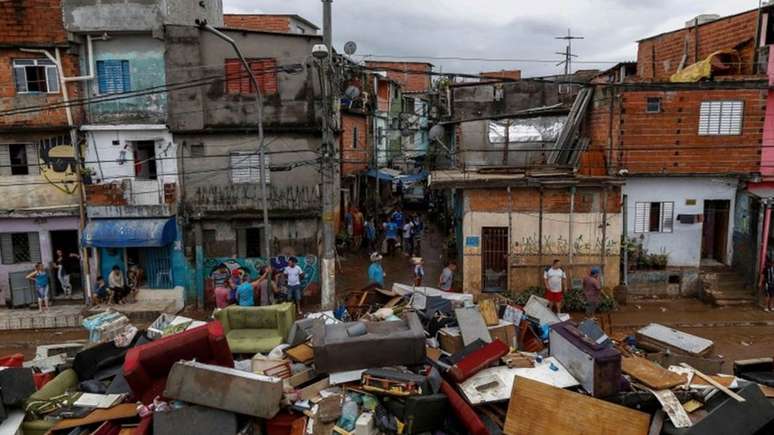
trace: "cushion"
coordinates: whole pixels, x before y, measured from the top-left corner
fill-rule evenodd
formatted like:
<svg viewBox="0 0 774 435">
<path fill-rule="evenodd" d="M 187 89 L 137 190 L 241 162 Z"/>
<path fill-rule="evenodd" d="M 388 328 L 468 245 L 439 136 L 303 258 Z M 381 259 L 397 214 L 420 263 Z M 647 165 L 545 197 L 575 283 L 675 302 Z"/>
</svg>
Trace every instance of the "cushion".
<svg viewBox="0 0 774 435">
<path fill-rule="evenodd" d="M 283 342 L 283 338 L 279 335 L 277 330 L 271 329 L 241 329 L 230 331 L 227 336 L 229 347 L 233 353 L 259 353 L 267 352 Z"/>
</svg>

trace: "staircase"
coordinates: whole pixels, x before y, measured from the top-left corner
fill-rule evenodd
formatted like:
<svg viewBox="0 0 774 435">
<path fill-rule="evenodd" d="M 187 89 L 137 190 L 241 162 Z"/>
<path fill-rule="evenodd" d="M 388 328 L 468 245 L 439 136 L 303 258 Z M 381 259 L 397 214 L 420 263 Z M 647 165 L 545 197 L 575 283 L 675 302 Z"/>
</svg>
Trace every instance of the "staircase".
<svg viewBox="0 0 774 435">
<path fill-rule="evenodd" d="M 751 288 L 746 278 L 727 266 L 720 267 L 702 267 L 700 272 L 701 288 L 700 297 L 704 302 L 719 306 L 729 306 L 757 304 L 757 292 Z"/>
</svg>

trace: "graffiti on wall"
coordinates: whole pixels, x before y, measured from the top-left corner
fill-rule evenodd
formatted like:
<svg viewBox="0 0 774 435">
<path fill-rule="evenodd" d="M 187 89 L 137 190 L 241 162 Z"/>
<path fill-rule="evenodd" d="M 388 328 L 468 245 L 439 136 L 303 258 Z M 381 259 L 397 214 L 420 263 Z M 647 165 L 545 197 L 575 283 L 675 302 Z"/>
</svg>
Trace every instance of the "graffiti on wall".
<svg viewBox="0 0 774 435">
<path fill-rule="evenodd" d="M 68 135 L 62 135 L 43 139 L 38 142 L 38 154 L 40 173 L 48 182 L 66 193 L 71 194 L 75 192 L 77 188 L 78 176 L 76 172 L 76 168 L 75 149 L 72 145 Z"/>
<path fill-rule="evenodd" d="M 556 237 L 549 235 L 543 235 L 542 252 L 545 255 L 569 255 L 570 240 L 562 236 Z M 598 255 L 602 249 L 602 238 L 599 237 L 594 240 L 586 239 L 582 234 L 573 240 L 573 253 L 577 255 Z M 527 237 L 522 237 L 520 241 L 514 241 L 512 252 L 517 255 L 539 255 L 541 249 L 537 233 Z M 619 255 L 620 245 L 618 240 L 609 239 L 605 241 L 605 249 L 606 255 Z"/>
<path fill-rule="evenodd" d="M 271 258 L 268 263 L 265 258 L 222 257 L 206 258 L 204 264 L 204 272 L 208 276 L 221 264 L 225 264 L 229 270 L 242 269 L 249 273 L 251 277 L 256 278 L 260 269 L 270 263 L 274 271 L 281 272 L 287 266 L 290 256 L 276 256 Z M 301 284 L 305 295 L 317 295 L 320 291 L 320 269 L 318 256 L 308 255 L 306 256 L 296 256 L 298 266 L 304 271 L 304 276 Z"/>
<path fill-rule="evenodd" d="M 245 184 L 213 185 L 197 186 L 193 195 L 193 201 L 196 206 L 218 211 L 237 210 L 248 208 L 255 208 L 258 200 L 262 197 L 259 184 L 247 183 Z M 320 206 L 319 193 L 316 186 L 269 186 L 269 209 L 302 210 L 318 209 Z"/>
</svg>

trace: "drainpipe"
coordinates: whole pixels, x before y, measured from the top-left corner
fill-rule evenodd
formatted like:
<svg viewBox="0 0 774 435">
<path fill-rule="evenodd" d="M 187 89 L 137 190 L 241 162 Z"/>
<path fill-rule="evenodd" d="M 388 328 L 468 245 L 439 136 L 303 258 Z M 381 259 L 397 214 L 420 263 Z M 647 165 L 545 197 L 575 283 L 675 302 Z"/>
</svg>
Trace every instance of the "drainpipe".
<svg viewBox="0 0 774 435">
<path fill-rule="evenodd" d="M 77 133 L 73 118 L 72 111 L 69 105 L 69 96 L 66 84 L 68 82 L 92 80 L 94 77 L 94 72 L 92 67 L 93 57 L 92 39 L 91 35 L 87 35 L 87 51 L 88 57 L 87 62 L 89 74 L 85 76 L 65 77 L 59 48 L 55 48 L 55 55 L 52 55 L 48 50 L 40 49 L 36 49 L 20 48 L 20 51 L 25 52 L 42 54 L 56 65 L 60 83 L 60 88 L 63 101 L 65 105 L 65 111 L 70 133 L 71 143 L 74 149 L 74 155 L 76 162 L 78 172 L 79 184 L 79 231 L 82 235 L 85 227 L 86 216 L 85 209 L 85 191 L 83 185 L 83 180 L 81 156 L 81 152 L 77 137 Z M 85 289 L 84 296 L 87 302 L 91 301 L 91 289 L 90 266 L 86 248 L 81 246 L 80 251 L 81 267 L 84 272 L 85 281 L 82 286 Z"/>
<path fill-rule="evenodd" d="M 763 273 L 766 264 L 768 247 L 768 241 L 770 229 L 771 219 L 771 206 L 768 202 L 764 205 L 765 209 L 763 227 L 761 248 L 760 255 L 760 260 L 758 269 L 760 272 L 760 278 L 761 282 L 758 284 L 762 284 L 762 280 L 764 278 Z"/>
</svg>

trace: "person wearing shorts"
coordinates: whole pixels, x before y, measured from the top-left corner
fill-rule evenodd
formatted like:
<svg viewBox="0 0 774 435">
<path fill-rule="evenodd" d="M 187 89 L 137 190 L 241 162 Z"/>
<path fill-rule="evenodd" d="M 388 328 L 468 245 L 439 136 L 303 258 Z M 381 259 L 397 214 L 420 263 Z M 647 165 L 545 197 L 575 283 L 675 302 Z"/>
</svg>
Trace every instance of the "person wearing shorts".
<svg viewBox="0 0 774 435">
<path fill-rule="evenodd" d="M 26 276 L 26 278 L 33 281 L 35 286 L 38 304 L 39 312 L 48 312 L 48 302 L 49 280 L 48 274 L 41 262 L 35 264 L 35 270 Z"/>
<path fill-rule="evenodd" d="M 293 257 L 288 258 L 288 263 L 283 272 L 287 279 L 288 297 L 295 302 L 298 315 L 302 314 L 301 308 L 301 304 L 303 296 L 303 291 L 301 281 L 304 276 L 304 272 L 297 264 L 297 259 Z"/>
<path fill-rule="evenodd" d="M 549 302 L 549 307 L 554 309 L 557 314 L 561 314 L 561 309 L 563 298 L 563 292 L 566 286 L 566 282 L 567 278 L 565 273 L 561 268 L 560 260 L 557 259 L 553 261 L 553 265 L 544 272 L 545 297 Z"/>
</svg>

